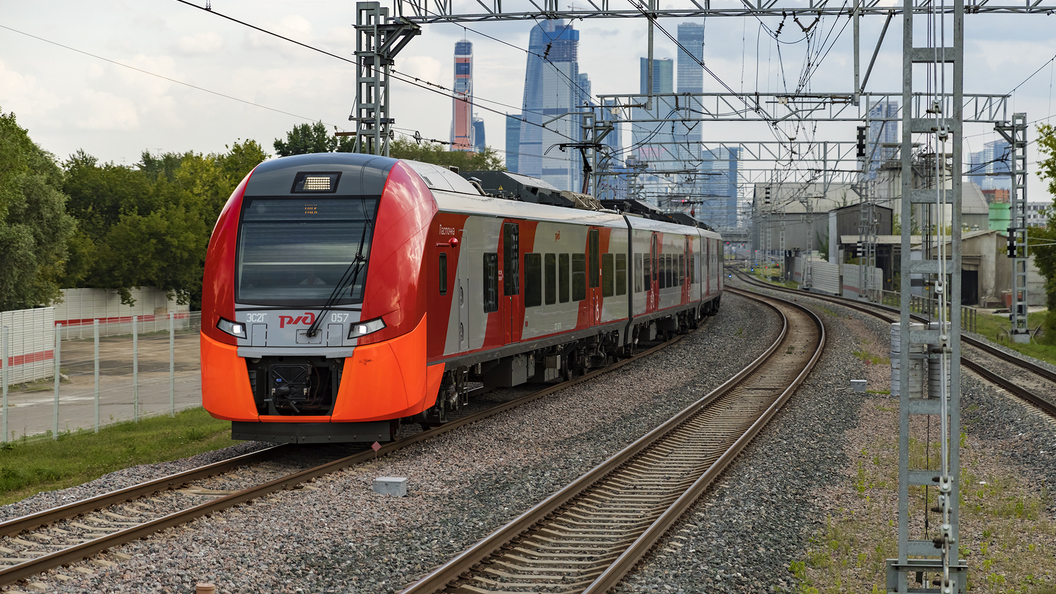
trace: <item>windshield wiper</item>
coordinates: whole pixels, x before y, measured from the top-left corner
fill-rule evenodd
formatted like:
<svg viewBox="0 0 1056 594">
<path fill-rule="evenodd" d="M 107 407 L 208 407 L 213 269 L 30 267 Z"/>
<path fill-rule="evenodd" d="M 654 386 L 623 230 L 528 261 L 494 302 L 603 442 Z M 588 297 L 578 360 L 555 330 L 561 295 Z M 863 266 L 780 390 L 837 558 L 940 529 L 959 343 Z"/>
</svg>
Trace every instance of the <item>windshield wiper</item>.
<svg viewBox="0 0 1056 594">
<path fill-rule="evenodd" d="M 314 337 L 319 331 L 322 321 L 333 306 L 341 297 L 342 291 L 346 286 L 350 286 L 350 297 L 355 288 L 355 283 L 364 262 L 363 251 L 369 220 L 364 223 L 363 231 L 357 252 L 352 261 L 342 275 L 330 296 L 323 306 L 318 315 L 306 331 L 306 337 Z"/>
</svg>

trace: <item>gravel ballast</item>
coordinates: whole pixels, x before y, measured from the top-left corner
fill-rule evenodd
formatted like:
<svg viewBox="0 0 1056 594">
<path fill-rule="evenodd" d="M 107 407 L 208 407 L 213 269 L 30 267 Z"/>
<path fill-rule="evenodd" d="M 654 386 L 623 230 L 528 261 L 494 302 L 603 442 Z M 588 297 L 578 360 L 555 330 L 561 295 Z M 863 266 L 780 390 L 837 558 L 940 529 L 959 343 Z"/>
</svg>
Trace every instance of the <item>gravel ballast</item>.
<svg viewBox="0 0 1056 594">
<path fill-rule="evenodd" d="M 725 381 L 769 346 L 780 330 L 776 315 L 767 308 L 727 294 L 719 314 L 674 347 L 588 383 L 574 387 L 491 420 L 469 426 L 372 463 L 320 479 L 301 489 L 281 493 L 120 548 L 118 552 L 131 558 L 106 569 L 84 562 L 96 575 L 89 577 L 64 568 L 41 577 L 49 592 L 114 591 L 192 591 L 195 582 L 213 582 L 221 592 L 393 592 L 495 530 Z M 372 479 L 384 476 L 409 477 L 408 497 L 399 498 L 372 493 Z M 107 477 L 78 488 L 77 497 L 85 497 L 96 483 L 100 492 L 120 482 Z M 127 471 L 144 478 L 152 466 Z M 63 493 L 41 494 L 50 501 L 63 500 Z M 48 578 L 57 572 L 74 579 Z"/>
<path fill-rule="evenodd" d="M 765 349 L 780 331 L 775 313 L 728 293 L 718 314 L 676 346 L 642 361 L 496 418 L 462 429 L 361 467 L 354 468 L 120 548 L 99 558 L 117 563 L 105 568 L 88 561 L 41 576 L 47 592 L 193 592 L 195 582 L 214 582 L 218 592 L 394 592 L 474 543 L 722 383 Z M 857 445 L 848 447 L 873 399 L 896 400 L 850 392 L 849 379 L 869 379 L 869 389 L 886 389 L 884 366 L 866 364 L 854 351 L 883 352 L 889 332 L 887 324 L 828 304 L 814 309 L 826 312 L 829 347 L 816 370 L 779 414 L 677 526 L 620 586 L 618 592 L 791 592 L 801 584 L 788 568 L 806 557 L 811 540 L 853 495 L 849 475 Z M 972 380 L 966 382 L 965 418 L 972 440 L 1006 440 L 1010 461 L 1031 469 L 1033 479 L 1056 485 L 1055 440 L 1051 422 Z M 73 489 L 43 494 L 0 510 L 4 517 L 12 517 L 202 463 L 196 460 L 133 468 Z M 409 477 L 408 497 L 399 498 L 372 493 L 371 480 L 384 476 Z M 245 452 L 262 444 L 236 445 Z M 90 569 L 91 577 L 74 570 Z"/>
</svg>

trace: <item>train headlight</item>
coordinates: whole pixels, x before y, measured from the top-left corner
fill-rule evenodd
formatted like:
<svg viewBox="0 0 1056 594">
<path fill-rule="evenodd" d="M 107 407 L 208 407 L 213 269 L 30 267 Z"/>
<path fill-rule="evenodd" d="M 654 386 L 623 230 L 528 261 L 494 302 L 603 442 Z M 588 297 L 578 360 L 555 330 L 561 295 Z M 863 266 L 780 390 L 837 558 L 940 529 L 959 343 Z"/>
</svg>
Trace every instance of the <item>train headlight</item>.
<svg viewBox="0 0 1056 594">
<path fill-rule="evenodd" d="M 348 335 L 348 339 L 353 339 L 360 338 L 384 329 L 386 326 L 381 317 L 364 322 L 359 322 L 352 324 Z"/>
<path fill-rule="evenodd" d="M 243 323 L 229 321 L 220 317 L 217 323 L 217 328 L 226 333 L 235 337 L 244 339 L 247 338 L 246 327 Z"/>
</svg>

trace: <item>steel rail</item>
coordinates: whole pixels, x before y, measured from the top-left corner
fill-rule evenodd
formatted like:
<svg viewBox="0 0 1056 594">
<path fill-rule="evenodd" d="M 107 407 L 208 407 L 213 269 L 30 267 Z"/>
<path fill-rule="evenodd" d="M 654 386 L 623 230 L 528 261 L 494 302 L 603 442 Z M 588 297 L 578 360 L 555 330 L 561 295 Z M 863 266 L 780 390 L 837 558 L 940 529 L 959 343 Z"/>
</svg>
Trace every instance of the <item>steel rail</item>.
<svg viewBox="0 0 1056 594">
<path fill-rule="evenodd" d="M 630 548 L 585 590 L 583 594 L 603 594 L 617 585 L 634 566 L 696 501 L 700 496 L 772 419 L 811 372 L 820 358 L 826 344 L 825 326 L 817 315 L 801 306 L 794 306 L 808 313 L 815 323 L 819 332 L 818 346 L 807 364 L 777 399 L 725 453 L 658 519 L 654 522 Z M 727 291 L 747 297 L 749 293 L 726 286 Z"/>
<path fill-rule="evenodd" d="M 775 354 L 791 332 L 788 319 L 783 316 L 783 327 L 776 341 L 762 354 L 738 373 L 703 398 L 695 402 L 667 421 L 549 497 L 443 565 L 435 569 L 404 589 L 400 594 L 422 594 L 440 591 L 465 575 L 481 562 L 509 544 L 512 540 L 525 533 L 625 464 L 635 456 L 657 442 L 753 374 Z M 736 456 L 772 416 L 779 406 L 776 402 L 733 445 L 731 449 L 719 458 L 684 494 L 677 498 L 671 509 L 666 511 L 615 560 L 613 565 L 596 578 L 587 591 L 603 592 L 615 585 L 623 576 L 681 514 Z M 821 333 L 821 344 L 811 359 L 811 365 L 817 361 L 824 344 L 824 328 L 819 318 L 811 314 Z M 792 392 L 791 387 L 780 398 L 782 404 Z M 759 296 L 736 291 L 756 300 L 762 301 Z M 796 381 L 801 381 L 806 372 L 801 372 Z M 801 306 L 789 304 L 804 310 Z"/>
<path fill-rule="evenodd" d="M 41 527 L 62 520 L 71 518 L 106 507 L 150 495 L 162 491 L 178 488 L 190 482 L 225 473 L 242 466 L 264 462 L 285 453 L 287 445 L 279 445 L 246 454 L 115 491 L 6 521 L 0 523 L 0 536 L 10 536 Z"/>
<path fill-rule="evenodd" d="M 1048 415 L 1056 419 L 1056 403 L 1042 397 L 1004 377 L 984 367 L 981 363 L 972 360 L 962 352 L 961 363 L 988 381 L 1019 397 Z M 890 318 L 875 310 L 879 309 L 893 314 L 894 310 L 885 305 L 871 303 L 867 305 L 838 297 L 814 293 L 768 284 L 754 279 L 738 272 L 739 278 L 754 286 L 799 295 L 825 301 L 890 321 Z M 963 343 L 1045 379 L 1056 384 L 1056 373 L 1027 360 L 1018 357 L 975 338 L 962 334 L 961 339 Z M 913 320 L 928 322 L 929 320 L 918 315 L 912 315 Z"/>
<path fill-rule="evenodd" d="M 60 566 L 75 562 L 115 547 L 261 497 L 382 456 L 544 397 L 571 386 L 585 382 L 678 343 L 684 337 L 680 335 L 629 358 L 620 360 L 608 366 L 511 401 L 384 445 L 376 452 L 369 450 L 286 476 L 138 525 L 0 570 L 0 586 L 8 585 Z M 223 472 L 222 467 L 232 468 L 269 459 L 262 454 L 279 450 L 285 446 L 278 446 L 154 481 L 10 521 L 0 525 L 5 534 L 16 534 L 64 519 L 170 488 L 175 488 L 192 480 L 183 475 L 206 471 L 200 478 Z"/>
</svg>

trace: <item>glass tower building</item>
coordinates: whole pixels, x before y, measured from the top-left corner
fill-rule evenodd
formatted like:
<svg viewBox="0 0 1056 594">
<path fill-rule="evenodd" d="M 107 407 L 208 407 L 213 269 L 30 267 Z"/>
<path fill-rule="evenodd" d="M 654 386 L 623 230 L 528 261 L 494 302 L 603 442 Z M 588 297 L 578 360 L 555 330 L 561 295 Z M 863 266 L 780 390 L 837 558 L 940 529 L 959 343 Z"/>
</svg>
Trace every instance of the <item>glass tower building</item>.
<svg viewBox="0 0 1056 594">
<path fill-rule="evenodd" d="M 899 103 L 895 101 L 880 101 L 870 106 L 869 113 L 870 119 L 866 149 L 866 157 L 869 161 L 868 170 L 868 179 L 875 179 L 878 171 L 883 163 L 895 158 L 898 149 L 894 146 L 882 146 L 900 143 L 901 139 L 899 132 Z M 877 121 L 886 118 L 893 121 Z"/>
<path fill-rule="evenodd" d="M 649 121 L 639 121 L 632 124 L 632 140 L 634 147 L 633 152 L 639 162 L 675 161 L 676 157 L 672 152 L 675 124 L 671 122 Z M 670 59 L 653 59 L 653 77 L 652 94 L 673 94 L 673 68 L 674 62 Z M 653 109 L 632 108 L 632 120 L 656 120 L 667 119 L 670 114 L 662 113 L 663 109 L 659 102 L 653 101 Z M 645 95 L 650 94 L 648 88 L 648 58 L 640 58 L 640 94 Z"/>
<path fill-rule="evenodd" d="M 468 41 L 458 41 L 455 45 L 454 58 L 455 62 L 453 112 L 451 134 L 451 151 L 474 151 L 472 111 L 472 43 Z"/>
<path fill-rule="evenodd" d="M 505 161 L 507 170 L 514 173 L 521 173 L 519 167 L 520 136 L 522 123 L 520 114 L 507 114 L 506 118 L 505 151 Z"/>
<path fill-rule="evenodd" d="M 551 151 L 544 157 L 544 152 L 559 143 L 578 142 L 581 138 L 581 117 L 573 115 L 559 116 L 573 112 L 589 98 L 589 90 L 582 90 L 578 61 L 579 32 L 562 20 L 546 20 L 533 27 L 530 34 L 525 80 L 522 117 L 526 120 L 521 125 L 517 161 L 518 173 L 540 178 L 561 189 L 579 190 L 582 177 L 581 160 L 577 150 Z M 544 129 L 541 125 L 549 121 Z"/>
</svg>

